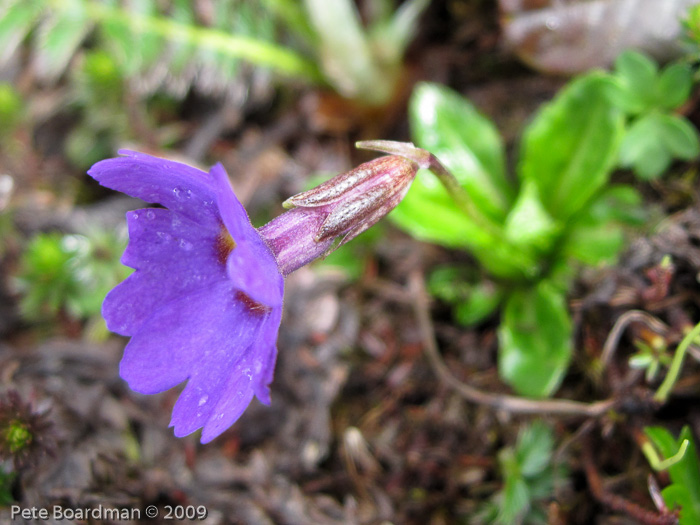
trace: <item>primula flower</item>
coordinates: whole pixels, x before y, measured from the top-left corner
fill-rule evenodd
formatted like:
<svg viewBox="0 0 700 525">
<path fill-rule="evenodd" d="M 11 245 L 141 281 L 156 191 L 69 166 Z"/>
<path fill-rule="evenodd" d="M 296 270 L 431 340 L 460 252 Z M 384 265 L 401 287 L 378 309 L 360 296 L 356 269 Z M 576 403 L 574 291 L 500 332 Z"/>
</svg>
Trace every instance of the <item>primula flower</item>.
<svg viewBox="0 0 700 525">
<path fill-rule="evenodd" d="M 171 424 L 177 437 L 182 437 L 203 427 L 202 442 L 206 443 L 220 434 L 240 416 L 255 395 L 263 403 L 270 404 L 269 389 L 276 356 L 276 340 L 282 312 L 283 280 L 272 254 L 251 224 L 243 207 L 233 192 L 223 167 L 217 164 L 207 173 L 182 164 L 123 150 L 125 157 L 100 161 L 88 173 L 103 185 L 148 202 L 161 204 L 168 209 L 144 209 L 126 213 L 130 242 L 121 261 L 136 271 L 107 295 L 103 307 L 103 315 L 110 330 L 131 337 L 120 365 L 120 374 L 134 391 L 146 394 L 162 392 L 186 380 L 187 385 L 174 406 Z"/>
<path fill-rule="evenodd" d="M 418 168 L 417 162 L 400 156 L 384 157 L 365 164 L 305 194 L 289 199 L 295 207 L 256 231 L 234 193 L 223 167 L 218 163 L 207 173 L 183 164 L 128 151 L 119 152 L 126 156 L 96 163 L 88 173 L 102 185 L 165 208 L 149 208 L 126 213 L 130 240 L 121 261 L 136 271 L 107 295 L 102 310 L 109 330 L 131 337 L 120 365 L 120 374 L 137 393 L 155 394 L 188 381 L 174 408 L 170 424 L 179 438 L 202 428 L 201 443 L 210 442 L 238 419 L 255 395 L 263 404 L 270 404 L 269 385 L 272 379 L 276 355 L 276 340 L 282 312 L 284 276 L 332 249 L 335 238 L 344 243 L 376 222 L 402 199 Z"/>
</svg>

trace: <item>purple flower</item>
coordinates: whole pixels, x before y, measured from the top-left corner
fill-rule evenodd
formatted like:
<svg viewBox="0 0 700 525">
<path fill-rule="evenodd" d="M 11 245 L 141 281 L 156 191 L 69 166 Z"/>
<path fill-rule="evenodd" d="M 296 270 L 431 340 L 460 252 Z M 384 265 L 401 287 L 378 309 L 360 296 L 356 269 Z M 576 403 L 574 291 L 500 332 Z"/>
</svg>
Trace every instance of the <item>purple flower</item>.
<svg viewBox="0 0 700 525">
<path fill-rule="evenodd" d="M 103 305 L 103 315 L 110 330 L 129 337 L 119 372 L 133 390 L 146 394 L 158 393 L 188 381 L 174 408 L 170 424 L 179 438 L 202 428 L 202 444 L 213 440 L 237 420 L 255 396 L 266 405 L 270 403 L 269 385 L 272 379 L 276 356 L 276 340 L 282 313 L 284 276 L 364 232 L 400 202 L 427 153 L 407 145 L 378 141 L 373 145 L 398 155 L 373 160 L 335 178 L 314 189 L 291 198 L 285 203 L 293 208 L 256 231 L 232 189 L 223 167 L 217 164 L 207 173 L 183 164 L 128 151 L 119 152 L 126 156 L 96 163 L 88 172 L 101 185 L 165 207 L 143 209 L 127 213 L 130 242 L 121 261 L 137 271 L 108 294 Z"/>
<path fill-rule="evenodd" d="M 270 404 L 269 385 L 272 379 L 276 355 L 276 340 L 282 312 L 283 280 L 273 255 L 252 225 L 243 207 L 234 194 L 223 167 L 217 164 L 207 173 L 182 164 L 128 151 L 120 151 L 125 157 L 100 161 L 88 173 L 104 186 L 167 208 L 137 210 L 127 214 L 130 241 L 121 261 L 137 271 L 108 294 L 103 306 L 103 315 L 110 330 L 131 337 L 120 365 L 120 374 L 133 390 L 145 394 L 162 392 L 186 380 L 187 384 L 174 407 L 170 425 L 179 438 L 202 428 L 202 444 L 211 441 L 236 421 L 255 396 L 265 404 Z"/>
</svg>

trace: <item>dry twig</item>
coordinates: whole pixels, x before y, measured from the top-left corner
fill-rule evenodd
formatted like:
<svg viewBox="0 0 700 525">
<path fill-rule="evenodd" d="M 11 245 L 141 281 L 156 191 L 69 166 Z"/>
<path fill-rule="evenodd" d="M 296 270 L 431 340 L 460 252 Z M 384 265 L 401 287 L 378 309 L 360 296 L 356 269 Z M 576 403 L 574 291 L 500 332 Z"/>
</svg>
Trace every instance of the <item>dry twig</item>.
<svg viewBox="0 0 700 525">
<path fill-rule="evenodd" d="M 514 396 L 495 394 L 484 392 L 461 381 L 453 375 L 441 357 L 438 349 L 430 316 L 428 299 L 422 274 L 418 271 L 413 271 L 409 278 L 409 288 L 414 299 L 413 305 L 425 348 L 430 364 L 439 378 L 452 387 L 463 397 L 473 403 L 485 405 L 512 413 L 554 415 L 585 417 L 600 417 L 616 405 L 614 398 L 589 404 L 570 400 L 548 400 L 530 399 Z"/>
</svg>

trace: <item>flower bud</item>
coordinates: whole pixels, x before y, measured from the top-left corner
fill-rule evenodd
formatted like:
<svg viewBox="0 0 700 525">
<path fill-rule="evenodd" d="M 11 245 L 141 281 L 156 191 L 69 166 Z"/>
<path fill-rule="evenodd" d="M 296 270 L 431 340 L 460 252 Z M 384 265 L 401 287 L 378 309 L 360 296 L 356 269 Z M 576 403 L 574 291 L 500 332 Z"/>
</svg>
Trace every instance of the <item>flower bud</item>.
<svg viewBox="0 0 700 525">
<path fill-rule="evenodd" d="M 258 230 L 276 258 L 281 272 L 286 275 L 317 258 L 326 255 L 338 247 L 348 242 L 373 225 L 390 212 L 405 196 L 419 168 L 419 164 L 409 157 L 392 155 L 365 163 L 350 171 L 337 176 L 311 190 L 296 195 L 285 201 L 284 206 L 291 209 Z"/>
</svg>

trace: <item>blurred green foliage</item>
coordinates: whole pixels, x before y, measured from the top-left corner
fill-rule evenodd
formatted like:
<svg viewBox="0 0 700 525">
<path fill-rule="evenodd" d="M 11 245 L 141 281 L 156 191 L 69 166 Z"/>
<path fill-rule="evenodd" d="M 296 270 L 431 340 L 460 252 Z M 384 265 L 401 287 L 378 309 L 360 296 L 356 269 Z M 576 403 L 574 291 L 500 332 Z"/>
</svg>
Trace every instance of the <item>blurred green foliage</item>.
<svg viewBox="0 0 700 525">
<path fill-rule="evenodd" d="M 228 0 L 215 2 L 209 7 L 187 0 L 120 2 L 113 0 L 69 0 L 61 3 L 51 0 L 7 0 L 0 8 L 0 63 L 25 39 L 31 39 L 35 71 L 39 78 L 51 82 L 62 75 L 88 37 L 96 32 L 95 46 L 112 58 L 122 78 L 130 79 L 137 91 L 149 93 L 162 88 L 179 97 L 184 96 L 193 84 L 206 94 L 234 94 L 246 91 L 238 84 L 241 76 L 247 74 L 246 63 L 314 83 L 327 83 L 345 97 L 376 105 L 386 104 L 396 88 L 404 52 L 414 33 L 418 17 L 428 4 L 428 0 L 409 0 L 393 11 L 393 0 L 372 1 L 367 27 L 363 25 L 353 0 L 304 0 Z"/>
<path fill-rule="evenodd" d="M 106 157 L 112 155 L 119 145 L 132 135 L 129 124 L 129 113 L 123 109 L 126 103 L 124 84 L 116 62 L 107 52 L 99 51 L 88 52 L 71 72 L 71 106 L 81 114 L 80 122 L 68 135 L 66 145 L 66 155 L 77 166 L 85 168 Z"/>
<path fill-rule="evenodd" d="M 0 83 L 0 138 L 4 138 L 11 134 L 21 122 L 24 106 L 21 96 L 11 84 L 5 83 Z"/>
<path fill-rule="evenodd" d="M 0 507 L 8 506 L 14 503 L 15 500 L 12 494 L 12 489 L 17 475 L 14 471 L 6 472 L 1 465 L 0 468 Z"/>
<path fill-rule="evenodd" d="M 123 237 L 109 231 L 93 230 L 86 235 L 47 233 L 39 234 L 32 239 L 21 257 L 17 282 L 23 295 L 20 304 L 21 313 L 25 319 L 32 321 L 45 320 L 63 312 L 75 320 L 87 320 L 93 322 L 100 319 L 101 305 L 108 291 L 128 276 L 131 270 L 121 265 L 119 260 L 126 243 Z"/>
<path fill-rule="evenodd" d="M 331 2 L 324 0 L 304 0 L 305 13 L 313 30 L 311 41 L 327 82 L 342 96 L 372 105 L 381 106 L 391 100 L 400 77 L 403 55 L 415 32 L 418 19 L 428 4 L 430 0 L 407 0 L 394 12 L 391 0 L 377 0 L 368 3 L 369 7 L 367 25 L 363 24 L 353 0 L 338 0 Z"/>
<path fill-rule="evenodd" d="M 614 103 L 626 114 L 628 122 L 619 154 L 619 162 L 622 167 L 630 167 L 641 179 L 650 179 L 658 177 L 667 170 L 673 159 L 692 160 L 700 154 L 700 144 L 697 131 L 687 119 L 674 112 L 689 99 L 693 82 L 691 67 L 685 63 L 674 63 L 659 71 L 656 63 L 643 54 L 631 50 L 621 54 L 616 61 L 613 77 L 616 81 L 616 89 L 612 91 Z"/>
<path fill-rule="evenodd" d="M 546 508 L 547 501 L 552 498 L 557 487 L 562 485 L 566 478 L 566 469 L 553 463 L 554 436 L 551 427 L 542 421 L 536 421 L 521 430 L 515 446 L 502 449 L 498 456 L 502 475 L 504 479 L 503 488 L 484 507 L 477 518 L 477 522 L 498 525 L 524 524 L 537 525 L 548 523 Z"/>
<path fill-rule="evenodd" d="M 665 503 L 671 510 L 680 508 L 680 525 L 695 525 L 700 523 L 700 464 L 692 434 L 688 427 L 683 428 L 677 441 L 669 431 L 662 427 L 646 427 L 645 432 L 653 444 L 661 453 L 663 457 L 670 458 L 678 453 L 686 439 L 688 444 L 685 452 L 679 460 L 674 462 L 667 468 L 671 483 L 661 491 Z"/>
<path fill-rule="evenodd" d="M 515 184 L 506 174 L 504 146 L 495 126 L 466 100 L 445 87 L 434 84 L 419 84 L 410 101 L 409 111 L 415 143 L 436 155 L 458 180 L 467 193 L 470 203 L 469 209 L 461 208 L 429 172 L 420 172 L 409 193 L 391 216 L 399 225 L 417 237 L 449 246 L 469 250 L 495 281 L 479 286 L 479 278 L 458 279 L 449 301 L 456 304 L 459 318 L 465 323 L 482 321 L 501 306 L 499 369 L 501 377 L 519 393 L 537 397 L 551 395 L 562 381 L 572 354 L 572 325 L 565 300 L 577 263 L 595 265 L 613 263 L 624 244 L 623 224 L 638 224 L 643 218 L 640 195 L 630 186 L 609 184 L 610 175 L 615 165 L 625 130 L 625 117 L 614 101 L 615 82 L 605 73 L 593 73 L 573 80 L 552 102 L 545 104 L 530 122 L 523 135 Z"/>
</svg>

